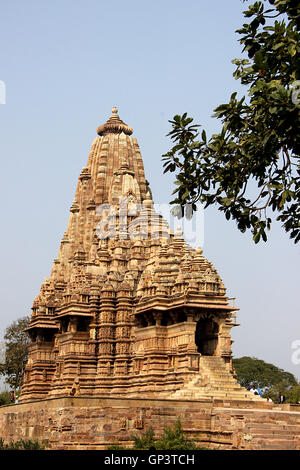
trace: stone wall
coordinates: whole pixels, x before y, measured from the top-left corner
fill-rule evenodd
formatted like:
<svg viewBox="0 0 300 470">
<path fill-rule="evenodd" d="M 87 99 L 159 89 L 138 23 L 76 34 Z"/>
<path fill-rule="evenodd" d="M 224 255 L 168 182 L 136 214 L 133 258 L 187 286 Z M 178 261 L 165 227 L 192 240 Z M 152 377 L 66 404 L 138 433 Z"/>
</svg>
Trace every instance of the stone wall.
<svg viewBox="0 0 300 470">
<path fill-rule="evenodd" d="M 0 435 L 6 443 L 12 440 L 27 439 L 45 441 L 47 449 L 82 449 L 86 450 L 105 449 L 113 443 L 131 447 L 133 433 L 142 433 L 152 425 L 157 435 L 161 434 L 165 426 L 174 423 L 179 416 L 185 432 L 203 446 L 230 449 L 300 449 L 300 412 L 267 407 L 263 408 L 249 402 L 232 403 L 201 401 L 134 399 L 95 397 L 87 398 L 75 397 L 67 397 L 0 407 Z"/>
</svg>

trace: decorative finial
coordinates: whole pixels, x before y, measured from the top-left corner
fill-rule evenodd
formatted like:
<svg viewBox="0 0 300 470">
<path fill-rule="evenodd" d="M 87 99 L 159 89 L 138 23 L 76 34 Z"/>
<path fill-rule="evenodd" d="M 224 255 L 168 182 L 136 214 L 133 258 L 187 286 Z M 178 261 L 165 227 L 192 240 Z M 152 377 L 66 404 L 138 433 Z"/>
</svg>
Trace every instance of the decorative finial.
<svg viewBox="0 0 300 470">
<path fill-rule="evenodd" d="M 100 136 L 103 136 L 109 134 L 121 134 L 122 132 L 127 135 L 131 135 L 133 133 L 133 129 L 126 124 L 119 118 L 118 113 L 118 109 L 115 107 L 112 108 L 112 113 L 108 121 L 104 124 L 98 127 L 97 132 Z"/>
</svg>

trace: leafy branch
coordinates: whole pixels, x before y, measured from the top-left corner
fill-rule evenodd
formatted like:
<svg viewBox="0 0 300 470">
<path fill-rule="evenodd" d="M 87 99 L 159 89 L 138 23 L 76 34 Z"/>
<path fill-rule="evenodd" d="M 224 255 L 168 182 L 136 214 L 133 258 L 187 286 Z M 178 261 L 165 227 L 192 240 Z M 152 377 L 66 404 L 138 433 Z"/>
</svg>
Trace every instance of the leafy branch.
<svg viewBox="0 0 300 470">
<path fill-rule="evenodd" d="M 176 114 L 170 122 L 173 128 L 168 134 L 175 144 L 172 149 L 163 155 L 164 172 L 176 172 L 174 198 L 171 203 L 180 207 L 182 216 L 188 204 L 194 212 L 198 201 L 206 206 L 215 205 L 224 213 L 227 220 L 232 219 L 236 221 L 238 229 L 243 232 L 250 228 L 255 244 L 261 239 L 267 240 L 266 230 L 270 230 L 272 220 L 269 213 L 274 211 L 276 219 L 281 222 L 284 229 L 296 243 L 300 240 L 299 198 L 300 106 L 292 97 L 294 82 L 300 79 L 300 67 L 299 63 L 300 41 L 299 27 L 300 9 L 298 3 L 291 0 L 267 0 L 273 8 L 265 10 L 266 1 L 255 2 L 243 13 L 250 21 L 237 31 L 241 37 L 240 42 L 249 59 L 236 59 L 232 61 L 236 66 L 233 76 L 248 88 L 248 104 L 245 97 L 238 99 L 236 91 L 232 94 L 228 103 L 222 104 L 215 109 L 213 116 L 222 121 L 222 130 L 208 139 L 205 130 L 200 133 L 200 125 L 193 123 L 193 119 L 185 113 L 181 116 Z M 271 25 L 265 22 L 272 17 L 276 21 Z M 253 196 L 256 187 L 257 195 Z"/>
</svg>

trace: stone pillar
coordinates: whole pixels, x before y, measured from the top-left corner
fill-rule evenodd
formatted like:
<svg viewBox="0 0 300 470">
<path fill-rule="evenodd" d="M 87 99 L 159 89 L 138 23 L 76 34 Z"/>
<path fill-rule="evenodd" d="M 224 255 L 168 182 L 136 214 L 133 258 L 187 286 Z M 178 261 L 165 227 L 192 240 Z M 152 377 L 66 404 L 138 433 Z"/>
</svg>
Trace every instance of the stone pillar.
<svg viewBox="0 0 300 470">
<path fill-rule="evenodd" d="M 100 322 L 97 335 L 98 339 L 98 347 L 99 353 L 98 360 L 97 375 L 104 376 L 110 375 L 114 359 L 114 350 L 115 308 L 115 292 L 111 284 L 105 284 L 101 291 L 100 314 Z"/>
<path fill-rule="evenodd" d="M 231 319 L 225 319 L 220 325 L 219 339 L 218 343 L 218 351 L 219 355 L 223 358 L 227 366 L 228 370 L 232 370 L 232 350 L 231 343 L 232 345 L 231 336 L 231 329 L 233 325 L 232 324 L 230 320 Z"/>
<path fill-rule="evenodd" d="M 116 353 L 114 367 L 114 375 L 127 375 L 128 369 L 129 356 L 130 336 L 132 324 L 130 319 L 131 305 L 131 294 L 130 285 L 124 281 L 120 286 L 117 293 L 116 332 Z"/>
<path fill-rule="evenodd" d="M 89 339 L 90 351 L 91 355 L 96 353 L 97 339 L 97 320 L 99 309 L 99 289 L 97 285 L 98 284 L 93 284 L 91 288 L 89 302 L 90 312 L 92 316 L 92 319 L 89 326 Z"/>
</svg>

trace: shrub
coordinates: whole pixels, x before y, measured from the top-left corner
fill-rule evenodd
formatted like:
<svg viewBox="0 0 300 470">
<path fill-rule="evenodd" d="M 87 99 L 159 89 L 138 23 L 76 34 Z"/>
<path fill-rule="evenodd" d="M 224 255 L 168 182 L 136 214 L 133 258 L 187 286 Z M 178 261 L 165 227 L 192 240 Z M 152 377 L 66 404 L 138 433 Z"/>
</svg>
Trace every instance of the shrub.
<svg viewBox="0 0 300 470">
<path fill-rule="evenodd" d="M 176 422 L 173 426 L 165 427 L 163 434 L 157 439 L 155 439 L 154 431 L 152 427 L 148 429 L 145 433 L 139 436 L 133 435 L 132 438 L 134 442 L 134 449 L 137 450 L 194 450 L 199 449 L 206 450 L 206 449 L 198 447 L 193 440 L 187 437 L 183 431 L 180 419 L 178 418 Z"/>
<path fill-rule="evenodd" d="M 2 438 L 0 438 L 0 450 L 44 450 L 45 448 L 45 444 L 37 441 L 25 440 L 16 441 L 12 441 L 8 444 L 4 444 L 4 442 Z"/>
<path fill-rule="evenodd" d="M 0 406 L 6 405 L 11 403 L 10 398 L 10 393 L 8 392 L 4 392 L 0 393 Z"/>
</svg>

